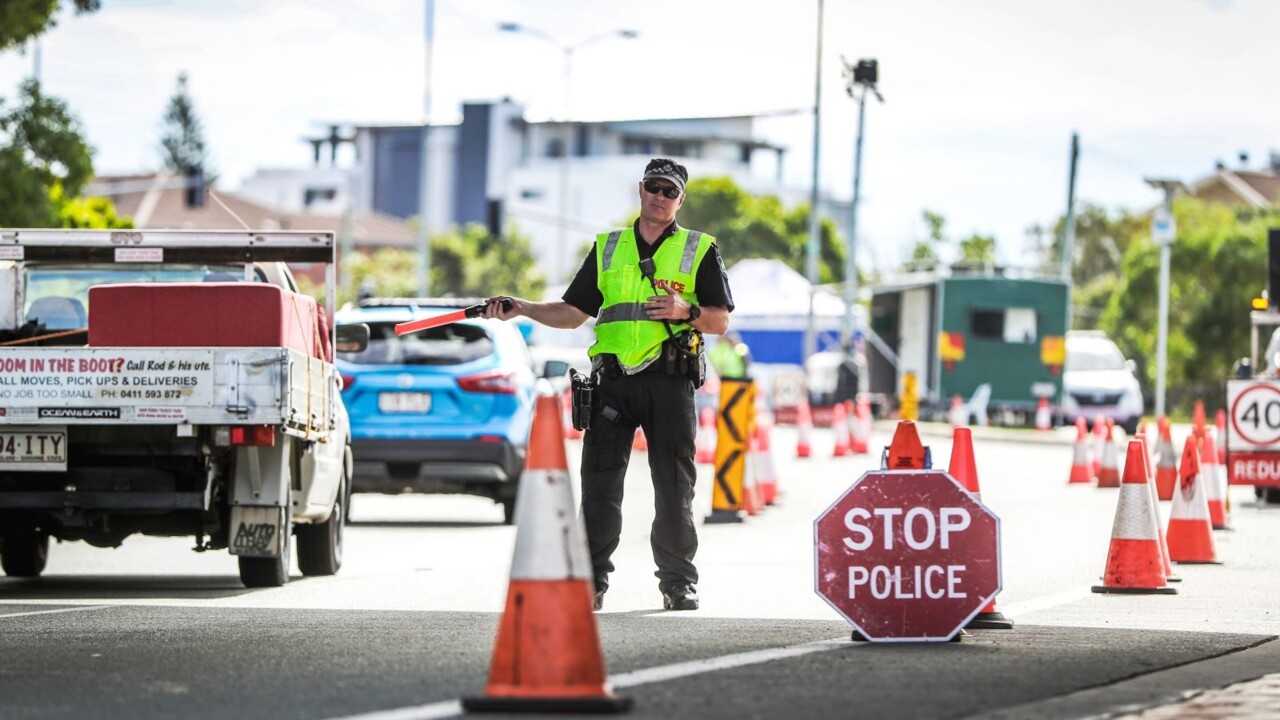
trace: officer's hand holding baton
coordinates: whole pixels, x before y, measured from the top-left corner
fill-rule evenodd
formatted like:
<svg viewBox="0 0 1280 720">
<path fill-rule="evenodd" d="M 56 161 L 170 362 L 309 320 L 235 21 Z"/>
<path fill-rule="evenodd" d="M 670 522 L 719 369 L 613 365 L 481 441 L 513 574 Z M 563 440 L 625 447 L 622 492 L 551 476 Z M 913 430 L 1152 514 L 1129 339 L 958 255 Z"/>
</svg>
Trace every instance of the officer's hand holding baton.
<svg viewBox="0 0 1280 720">
<path fill-rule="evenodd" d="M 521 299 L 508 296 L 495 296 L 487 298 L 484 310 L 480 316 L 484 318 L 506 320 L 526 314 L 527 302 Z"/>
</svg>

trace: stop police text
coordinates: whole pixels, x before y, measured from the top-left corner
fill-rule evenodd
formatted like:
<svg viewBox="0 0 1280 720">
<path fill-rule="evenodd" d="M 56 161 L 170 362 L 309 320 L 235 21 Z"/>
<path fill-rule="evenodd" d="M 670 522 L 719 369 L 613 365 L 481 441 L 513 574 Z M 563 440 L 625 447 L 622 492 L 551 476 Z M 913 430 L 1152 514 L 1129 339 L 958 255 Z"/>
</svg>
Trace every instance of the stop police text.
<svg viewBox="0 0 1280 720">
<path fill-rule="evenodd" d="M 868 508 L 854 507 L 845 514 L 844 525 L 853 534 L 842 539 L 846 547 L 859 552 L 871 549 L 894 550 L 897 536 L 912 550 L 950 549 L 952 535 L 968 529 L 972 523 L 968 509 L 960 507 L 929 508 L 925 507 L 902 508 L 896 507 Z M 849 570 L 849 598 L 857 598 L 859 591 L 868 592 L 876 599 L 921 599 L 964 598 L 968 596 L 960 587 L 966 567 L 962 564 L 937 565 L 850 565 Z"/>
</svg>

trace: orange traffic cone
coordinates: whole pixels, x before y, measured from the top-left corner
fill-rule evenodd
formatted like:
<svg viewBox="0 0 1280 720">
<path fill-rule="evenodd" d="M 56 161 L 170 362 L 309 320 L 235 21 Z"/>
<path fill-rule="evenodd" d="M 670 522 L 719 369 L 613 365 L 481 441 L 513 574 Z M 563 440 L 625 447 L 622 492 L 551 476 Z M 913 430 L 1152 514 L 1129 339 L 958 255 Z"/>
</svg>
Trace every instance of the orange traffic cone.
<svg viewBox="0 0 1280 720">
<path fill-rule="evenodd" d="M 772 459 L 769 434 L 771 427 L 770 422 L 765 415 L 760 413 L 755 427 L 756 445 L 756 467 L 759 471 L 757 479 L 760 489 L 762 503 L 767 506 L 775 504 L 779 492 L 775 465 Z"/>
<path fill-rule="evenodd" d="M 1226 410 L 1219 408 L 1215 416 L 1215 424 L 1217 431 L 1217 436 L 1224 445 L 1219 449 L 1217 457 L 1221 476 L 1221 486 L 1224 490 L 1224 513 L 1229 517 L 1232 507 L 1230 493 L 1230 479 L 1226 464 L 1226 446 L 1227 442 L 1226 425 Z"/>
<path fill-rule="evenodd" d="M 715 447 L 717 440 L 716 413 L 714 409 L 707 407 L 702 412 L 700 416 L 700 422 L 695 442 L 696 449 L 695 454 L 695 462 L 705 464 L 714 464 L 715 454 Z"/>
<path fill-rule="evenodd" d="M 883 450 L 882 454 L 881 469 L 895 470 L 906 469 L 931 469 L 931 454 L 928 448 L 922 445 L 915 423 L 909 420 L 899 421 L 890 445 Z"/>
<path fill-rule="evenodd" d="M 1161 517 L 1158 500 L 1155 487 L 1150 449 L 1144 433 L 1135 434 L 1135 439 L 1141 442 L 1143 451 L 1143 461 L 1144 471 L 1148 480 L 1147 485 L 1151 498 L 1151 506 L 1160 547 L 1163 567 L 1166 576 L 1167 582 L 1181 582 L 1182 578 L 1174 574 L 1165 536 L 1163 531 L 1164 523 Z"/>
<path fill-rule="evenodd" d="M 1076 421 L 1077 437 L 1074 447 L 1074 455 L 1069 477 L 1069 484 L 1091 484 L 1096 480 L 1092 467 L 1089 433 L 1084 417 L 1078 417 Z"/>
<path fill-rule="evenodd" d="M 1225 493 L 1221 480 L 1217 449 L 1213 431 L 1204 431 L 1201 443 L 1201 480 L 1205 485 L 1206 495 L 1212 527 L 1216 530 L 1229 529 L 1224 499 Z"/>
<path fill-rule="evenodd" d="M 1114 424 L 1112 420 L 1106 419 L 1104 427 L 1104 440 L 1101 451 L 1102 457 L 1100 467 L 1097 473 L 1097 488 L 1115 488 L 1121 486 L 1117 444 L 1113 439 L 1114 431 Z"/>
<path fill-rule="evenodd" d="M 516 505 L 517 534 L 506 605 L 499 626 L 484 695 L 461 700 L 466 711 L 515 713 L 526 712 L 615 712 L 630 709 L 632 699 L 613 695 L 606 681 L 605 665 L 593 612 L 592 571 L 582 525 L 574 507 L 558 404 L 553 394 L 538 397 L 525 467 Z"/>
<path fill-rule="evenodd" d="M 748 431 L 747 455 L 744 461 L 742 501 L 742 510 L 749 516 L 757 515 L 764 507 L 762 488 L 759 483 L 759 440 L 754 426 Z"/>
<path fill-rule="evenodd" d="M 980 501 L 981 495 L 972 444 L 971 430 L 967 428 L 954 428 L 953 433 L 953 444 L 948 473 Z M 995 597 L 989 604 L 964 627 L 968 629 L 1013 629 L 1013 622 L 997 610 Z"/>
<path fill-rule="evenodd" d="M 1093 473 L 1095 477 L 1099 474 L 1106 441 L 1106 425 L 1104 417 L 1100 414 L 1095 416 L 1093 424 L 1093 443 L 1094 441 L 1092 461 Z"/>
<path fill-rule="evenodd" d="M 849 401 L 849 405 L 853 410 L 851 417 L 851 429 L 850 450 L 856 454 L 867 454 L 869 450 L 871 423 L 870 403 L 865 397 L 861 397 L 856 403 Z"/>
<path fill-rule="evenodd" d="M 1093 586 L 1092 591 L 1098 593 L 1147 593 L 1176 594 L 1176 589 L 1167 586 L 1150 491 L 1144 485 L 1149 483 L 1143 461 L 1144 450 L 1140 441 L 1134 440 L 1128 444 L 1123 478 L 1102 585 Z"/>
<path fill-rule="evenodd" d="M 1047 398 L 1041 397 L 1038 402 L 1034 421 L 1036 430 L 1047 431 L 1052 429 L 1052 417 L 1050 407 Z"/>
<path fill-rule="evenodd" d="M 1216 557 L 1216 550 L 1212 535 L 1212 527 L 1205 487 L 1202 481 L 1196 441 L 1195 437 L 1188 437 L 1184 446 L 1180 471 L 1180 481 L 1173 496 L 1173 504 L 1167 532 L 1167 543 L 1171 560 L 1179 563 L 1220 564 Z"/>
<path fill-rule="evenodd" d="M 1203 434 L 1206 424 L 1206 419 L 1204 403 L 1201 399 L 1197 399 L 1194 404 L 1192 426 L 1193 424 L 1193 431 L 1198 435 Z"/>
<path fill-rule="evenodd" d="M 835 437 L 835 442 L 833 450 L 833 457 L 842 457 L 850 453 L 850 436 L 844 404 L 837 402 L 832 409 L 832 426 Z"/>
<path fill-rule="evenodd" d="M 1167 418 L 1163 416 L 1158 419 L 1159 433 L 1159 439 L 1156 445 L 1156 454 L 1157 458 L 1155 476 L 1155 484 L 1159 500 L 1169 500 L 1173 498 L 1174 489 L 1178 479 L 1177 455 L 1173 447 L 1170 424 Z"/>
<path fill-rule="evenodd" d="M 637 427 L 633 440 L 633 451 L 647 452 L 648 448 L 647 442 L 647 438 L 641 428 Z"/>
<path fill-rule="evenodd" d="M 570 389 L 566 389 L 562 395 L 561 401 L 562 409 L 562 425 L 564 429 L 564 434 L 566 439 L 582 439 L 584 432 L 573 427 L 571 419 L 572 415 L 572 397 Z"/>
<path fill-rule="evenodd" d="M 1147 430 L 1147 422 L 1146 418 L 1142 418 L 1136 427 L 1135 437 L 1138 435 L 1145 435 Z"/>
<path fill-rule="evenodd" d="M 812 452 L 811 439 L 813 426 L 810 406 L 807 400 L 802 400 L 797 410 L 797 437 L 796 458 L 809 458 Z"/>
<path fill-rule="evenodd" d="M 963 427 L 968 425 L 968 413 L 961 396 L 957 394 L 952 396 L 951 405 L 949 415 L 949 421 L 952 427 Z"/>
</svg>

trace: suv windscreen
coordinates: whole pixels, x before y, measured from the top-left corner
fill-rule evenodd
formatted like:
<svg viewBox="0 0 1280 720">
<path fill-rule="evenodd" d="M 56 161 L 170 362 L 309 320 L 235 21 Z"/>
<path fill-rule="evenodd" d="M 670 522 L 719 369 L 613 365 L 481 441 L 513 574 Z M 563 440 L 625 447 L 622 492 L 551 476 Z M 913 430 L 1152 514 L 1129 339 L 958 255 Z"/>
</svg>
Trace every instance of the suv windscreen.
<svg viewBox="0 0 1280 720">
<path fill-rule="evenodd" d="M 483 327 L 470 324 L 456 323 L 399 336 L 394 331 L 395 323 L 383 322 L 371 322 L 368 349 L 358 353 L 338 353 L 339 359 L 356 364 L 375 365 L 434 365 L 443 366 L 460 364 L 486 357 L 494 352 L 494 342 Z"/>
<path fill-rule="evenodd" d="M 1101 371 L 1126 370 L 1126 365 L 1123 356 L 1115 346 L 1093 345 L 1084 347 L 1069 347 L 1066 356 L 1066 370 L 1073 371 Z"/>
</svg>

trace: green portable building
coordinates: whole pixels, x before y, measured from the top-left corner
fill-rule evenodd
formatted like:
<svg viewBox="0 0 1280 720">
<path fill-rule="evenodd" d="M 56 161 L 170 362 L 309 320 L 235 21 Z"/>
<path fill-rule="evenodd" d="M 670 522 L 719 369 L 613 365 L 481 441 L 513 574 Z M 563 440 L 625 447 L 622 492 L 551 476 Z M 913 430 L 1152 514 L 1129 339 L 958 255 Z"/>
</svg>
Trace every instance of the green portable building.
<svg viewBox="0 0 1280 720">
<path fill-rule="evenodd" d="M 901 398 L 906 372 L 914 373 L 922 419 L 944 419 L 954 395 L 969 401 L 983 384 L 989 386 L 988 412 L 993 421 L 1030 422 L 1041 397 L 1046 398 L 1056 417 L 1061 394 L 1065 348 L 1067 285 L 1058 279 L 1016 278 L 999 275 L 914 275 L 871 288 L 870 328 L 879 338 L 869 348 L 869 381 L 871 392 Z"/>
</svg>

